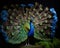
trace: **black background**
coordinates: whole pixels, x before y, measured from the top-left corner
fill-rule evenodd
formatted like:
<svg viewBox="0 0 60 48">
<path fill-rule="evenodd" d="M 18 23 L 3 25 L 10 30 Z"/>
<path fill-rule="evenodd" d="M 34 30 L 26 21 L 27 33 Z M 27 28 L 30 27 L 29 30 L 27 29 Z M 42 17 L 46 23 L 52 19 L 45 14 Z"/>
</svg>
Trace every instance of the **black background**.
<svg viewBox="0 0 60 48">
<path fill-rule="evenodd" d="M 32 3 L 36 2 L 36 1 L 43 4 L 45 6 L 47 6 L 51 8 L 52 7 L 54 7 L 57 13 L 58 19 L 56 32 L 55 38 L 56 37 L 60 39 L 60 32 L 59 31 L 60 27 L 59 29 L 60 24 L 59 26 L 60 22 L 59 24 L 60 19 L 60 15 L 59 12 L 60 14 L 59 9 L 60 11 L 59 7 L 60 9 L 59 5 L 60 7 L 59 0 L 0 0 L 0 13 L 1 11 L 3 6 L 6 5 L 13 4 L 17 4 L 26 3 L 24 4 Z M 1 35 L 0 36 L 2 39 Z"/>
</svg>

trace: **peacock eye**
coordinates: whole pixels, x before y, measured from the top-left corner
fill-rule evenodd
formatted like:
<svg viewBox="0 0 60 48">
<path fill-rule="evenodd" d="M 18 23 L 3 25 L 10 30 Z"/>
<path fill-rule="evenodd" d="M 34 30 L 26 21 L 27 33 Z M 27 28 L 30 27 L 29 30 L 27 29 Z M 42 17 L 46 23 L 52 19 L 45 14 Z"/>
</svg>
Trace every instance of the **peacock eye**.
<svg viewBox="0 0 60 48">
<path fill-rule="evenodd" d="M 37 3 L 39 2 L 35 2 L 35 4 L 26 4 L 28 5 L 24 4 L 15 4 L 17 5 L 12 4 L 9 6 L 11 7 L 6 10 L 7 7 L 3 7 L 6 9 L 4 10 L 2 10 L 1 15 L 2 21 L 3 23 L 2 24 L 4 28 L 3 30 L 6 32 L 7 36 L 5 37 L 8 37 L 8 42 L 14 44 L 18 44 L 23 42 L 27 40 L 28 36 L 33 36 L 35 39 L 42 40 L 46 38 L 47 40 L 48 38 L 52 33 L 50 32 L 55 32 L 55 28 L 57 20 L 58 20 L 56 14 L 55 10 L 52 8 L 51 9 L 42 5 L 42 4 Z M 53 14 L 55 15 L 52 15 Z"/>
</svg>

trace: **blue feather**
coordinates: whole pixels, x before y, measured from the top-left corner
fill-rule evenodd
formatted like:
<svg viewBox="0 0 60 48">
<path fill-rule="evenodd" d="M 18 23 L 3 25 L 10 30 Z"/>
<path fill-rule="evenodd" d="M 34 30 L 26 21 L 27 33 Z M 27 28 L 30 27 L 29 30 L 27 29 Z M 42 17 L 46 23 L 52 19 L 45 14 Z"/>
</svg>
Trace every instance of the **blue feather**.
<svg viewBox="0 0 60 48">
<path fill-rule="evenodd" d="M 1 14 L 1 18 L 3 22 L 6 22 L 8 18 L 7 19 L 8 15 L 8 14 L 7 10 L 2 10 Z"/>
<path fill-rule="evenodd" d="M 23 7 L 27 6 L 24 4 L 19 5 L 22 7 Z"/>
<path fill-rule="evenodd" d="M 54 8 L 50 8 L 50 12 L 54 14 L 53 17 L 51 25 L 51 32 L 52 30 L 51 34 L 51 38 L 54 38 L 55 34 L 55 30 L 57 21 L 58 21 L 57 14 Z"/>
<path fill-rule="evenodd" d="M 2 29 L 2 25 L 0 26 L 1 30 L 0 28 L 0 34 L 1 32 L 6 42 L 8 42 L 8 37 L 6 32 Z"/>
<path fill-rule="evenodd" d="M 56 14 L 56 12 L 54 8 L 50 8 L 50 12 Z"/>
<path fill-rule="evenodd" d="M 35 5 L 31 4 L 28 4 L 28 6 L 33 7 Z"/>
</svg>

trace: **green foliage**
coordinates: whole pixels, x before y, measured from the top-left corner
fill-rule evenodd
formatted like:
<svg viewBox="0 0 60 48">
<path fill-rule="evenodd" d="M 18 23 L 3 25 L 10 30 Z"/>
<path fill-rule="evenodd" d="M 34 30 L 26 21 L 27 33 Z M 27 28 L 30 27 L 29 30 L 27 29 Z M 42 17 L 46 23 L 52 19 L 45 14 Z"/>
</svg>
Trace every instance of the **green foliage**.
<svg viewBox="0 0 60 48">
<path fill-rule="evenodd" d="M 54 37 L 53 42 L 54 48 L 60 48 L 60 40 L 55 38 Z"/>
<path fill-rule="evenodd" d="M 50 40 L 43 40 L 35 44 L 38 45 L 42 46 L 42 48 L 60 48 L 60 40 L 56 38 L 54 38 L 52 43 Z"/>
<path fill-rule="evenodd" d="M 52 43 L 47 41 L 42 41 L 37 44 L 43 47 L 41 48 L 52 48 Z"/>
</svg>

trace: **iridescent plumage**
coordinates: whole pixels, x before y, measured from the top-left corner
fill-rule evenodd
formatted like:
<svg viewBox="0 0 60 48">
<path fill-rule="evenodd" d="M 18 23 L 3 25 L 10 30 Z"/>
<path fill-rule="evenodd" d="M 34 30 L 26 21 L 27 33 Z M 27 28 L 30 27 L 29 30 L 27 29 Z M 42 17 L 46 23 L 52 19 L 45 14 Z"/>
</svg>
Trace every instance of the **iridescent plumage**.
<svg viewBox="0 0 60 48">
<path fill-rule="evenodd" d="M 27 5 L 23 4 L 20 4 L 18 9 L 13 8 L 15 9 L 9 9 L 8 11 L 6 10 L 2 10 L 1 15 L 2 22 L 6 23 L 7 24 L 3 24 L 1 25 L 5 28 L 0 30 L 2 31 L 0 31 L 3 35 L 5 40 L 9 42 L 10 43 L 14 44 L 18 44 L 24 42 L 26 39 L 27 41 L 28 35 L 30 37 L 34 36 L 33 37 L 37 39 L 42 40 L 47 38 L 48 40 L 48 36 L 52 35 L 51 36 L 51 38 L 53 38 L 55 34 L 55 30 L 57 21 L 58 21 L 57 14 L 54 8 L 50 8 L 49 10 L 49 8 L 45 8 L 44 6 L 44 9 L 40 3 L 40 5 L 36 3 L 35 5 L 33 4 L 28 4 L 27 6 L 31 7 L 29 8 L 25 6 Z M 5 29 L 7 30 L 4 30 Z"/>
<path fill-rule="evenodd" d="M 53 17 L 51 25 L 51 38 L 54 38 L 55 34 L 56 24 L 58 20 L 57 15 L 57 14 L 54 8 L 50 8 L 50 11 L 53 15 Z"/>
</svg>

